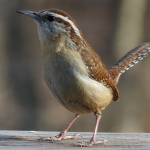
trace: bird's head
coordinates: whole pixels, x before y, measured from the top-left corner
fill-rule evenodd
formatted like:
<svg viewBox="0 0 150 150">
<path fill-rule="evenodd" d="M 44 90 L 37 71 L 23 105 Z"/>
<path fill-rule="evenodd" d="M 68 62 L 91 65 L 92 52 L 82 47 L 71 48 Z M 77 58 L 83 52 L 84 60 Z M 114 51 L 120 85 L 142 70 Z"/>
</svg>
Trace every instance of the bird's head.
<svg viewBox="0 0 150 150">
<path fill-rule="evenodd" d="M 37 12 L 26 10 L 20 10 L 16 12 L 27 15 L 33 18 L 35 21 L 37 25 L 38 29 L 39 37 L 41 41 L 43 40 L 50 39 L 54 39 L 58 38 L 62 36 L 67 36 L 76 41 L 77 39 L 80 40 L 83 38 L 82 35 L 82 33 L 79 28 L 75 21 L 66 13 L 60 10 L 54 9 L 48 9 L 50 10 L 45 10 Z"/>
</svg>

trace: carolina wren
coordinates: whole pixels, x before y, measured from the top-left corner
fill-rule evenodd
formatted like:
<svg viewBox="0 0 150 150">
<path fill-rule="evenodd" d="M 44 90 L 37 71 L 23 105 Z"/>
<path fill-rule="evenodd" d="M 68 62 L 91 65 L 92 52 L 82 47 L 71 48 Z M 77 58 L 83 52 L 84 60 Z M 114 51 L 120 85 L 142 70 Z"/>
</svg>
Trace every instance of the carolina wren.
<svg viewBox="0 0 150 150">
<path fill-rule="evenodd" d="M 96 141 L 96 136 L 99 123 L 102 114 L 102 110 L 107 106 L 108 106 L 112 99 L 115 101 L 119 101 L 119 95 L 118 90 L 116 86 L 118 82 L 120 75 L 144 58 L 150 50 L 150 43 L 144 43 L 130 51 L 124 56 L 114 65 L 108 70 L 106 68 L 100 57 L 98 55 L 92 48 L 84 37 L 82 32 L 75 21 L 66 13 L 60 10 L 55 9 L 51 9 L 45 10 L 39 12 L 35 12 L 26 10 L 22 10 L 16 11 L 29 16 L 33 18 L 37 25 L 39 37 L 41 43 L 42 55 L 43 70 L 44 78 L 48 86 L 60 103 L 67 109 L 76 114 L 75 116 L 63 131 L 58 135 L 54 137 L 46 138 L 42 140 L 57 141 L 64 139 L 76 139 L 78 135 L 70 136 L 66 136 L 66 132 L 75 120 L 82 114 L 94 112 L 96 116 L 96 123 L 94 133 L 90 141 L 86 143 L 76 143 L 76 145 L 85 146 L 89 146 L 100 143 L 104 143 L 106 141 Z"/>
</svg>

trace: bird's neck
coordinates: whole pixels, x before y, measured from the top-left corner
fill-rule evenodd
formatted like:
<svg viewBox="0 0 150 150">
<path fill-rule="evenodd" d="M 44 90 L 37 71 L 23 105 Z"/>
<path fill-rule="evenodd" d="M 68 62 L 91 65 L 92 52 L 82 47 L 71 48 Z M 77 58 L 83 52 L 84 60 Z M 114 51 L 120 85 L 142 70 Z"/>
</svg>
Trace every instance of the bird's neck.
<svg viewBox="0 0 150 150">
<path fill-rule="evenodd" d="M 78 51 L 78 45 L 76 45 L 76 44 L 72 39 L 67 37 L 67 35 L 65 35 L 55 38 L 55 40 L 51 38 L 45 38 L 41 40 L 40 38 L 42 53 L 42 58 L 43 58 L 49 55 L 57 54 L 61 52 L 67 52 L 69 50 Z"/>
</svg>

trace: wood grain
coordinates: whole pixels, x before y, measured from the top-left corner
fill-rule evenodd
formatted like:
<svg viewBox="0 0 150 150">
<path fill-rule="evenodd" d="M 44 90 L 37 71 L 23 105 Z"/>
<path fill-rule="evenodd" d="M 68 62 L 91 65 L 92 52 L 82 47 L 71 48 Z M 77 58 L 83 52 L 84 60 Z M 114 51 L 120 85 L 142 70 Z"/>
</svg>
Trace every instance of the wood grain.
<svg viewBox="0 0 150 150">
<path fill-rule="evenodd" d="M 75 149 L 79 149 L 79 147 L 75 147 L 73 143 L 76 142 L 84 142 L 88 141 L 91 137 L 93 133 L 91 132 L 85 132 L 79 133 L 71 132 L 67 133 L 71 135 L 76 134 L 82 134 L 83 138 L 84 139 L 72 140 L 65 140 L 57 142 L 47 142 L 39 141 L 39 138 L 44 137 L 54 136 L 58 134 L 58 132 L 53 132 L 33 131 L 35 132 L 29 131 L 15 131 L 3 130 L 1 131 L 0 132 L 0 149 L 8 149 L 15 150 L 19 149 L 23 150 L 28 149 L 28 150 L 55 149 L 66 149 L 70 150 Z M 108 143 L 100 145 L 95 145 L 89 148 L 84 147 L 83 149 L 95 149 L 105 149 L 110 150 L 133 149 L 131 150 L 138 149 L 150 149 L 150 133 L 102 133 L 98 132 L 97 137 L 98 140 L 107 139 Z"/>
</svg>

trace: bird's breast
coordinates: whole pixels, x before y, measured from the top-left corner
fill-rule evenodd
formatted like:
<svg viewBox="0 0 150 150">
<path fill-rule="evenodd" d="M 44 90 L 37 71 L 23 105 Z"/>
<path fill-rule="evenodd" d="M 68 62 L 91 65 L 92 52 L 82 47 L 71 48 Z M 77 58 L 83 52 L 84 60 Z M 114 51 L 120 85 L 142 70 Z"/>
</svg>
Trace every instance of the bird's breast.
<svg viewBox="0 0 150 150">
<path fill-rule="evenodd" d="M 106 87 L 102 84 L 89 77 L 89 73 L 86 66 L 83 61 L 80 55 L 77 51 L 67 50 L 63 47 L 61 50 L 54 53 L 50 53 L 46 55 L 42 58 L 43 64 L 43 71 L 45 80 L 47 84 L 53 93 L 56 97 L 61 103 L 64 106 L 69 110 L 77 114 L 87 113 L 99 110 L 101 110 L 107 106 L 110 102 L 113 96 L 111 91 Z"/>
</svg>

